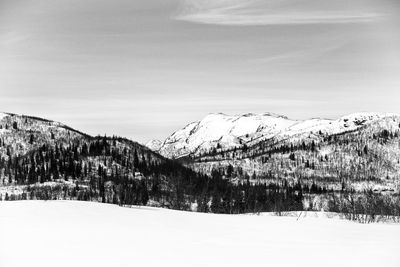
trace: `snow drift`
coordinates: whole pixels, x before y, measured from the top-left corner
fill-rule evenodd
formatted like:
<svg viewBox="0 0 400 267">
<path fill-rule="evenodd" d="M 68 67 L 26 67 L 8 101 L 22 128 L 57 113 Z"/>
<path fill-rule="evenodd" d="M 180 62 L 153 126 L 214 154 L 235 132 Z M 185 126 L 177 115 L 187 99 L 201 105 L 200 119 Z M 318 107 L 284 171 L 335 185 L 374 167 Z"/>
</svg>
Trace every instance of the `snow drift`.
<svg viewBox="0 0 400 267">
<path fill-rule="evenodd" d="M 329 219 L 319 214 L 318 219 L 314 216 L 288 217 L 277 217 L 270 214 L 252 215 L 221 215 L 194 213 L 143 207 L 124 208 L 112 205 L 84 202 L 56 201 L 17 201 L 13 202 L 0 202 L 0 267 L 19 266 L 191 266 L 364 266 L 377 266 L 394 267 L 400 265 L 400 225 L 380 224 L 369 224 L 365 225 L 337 219 Z"/>
</svg>

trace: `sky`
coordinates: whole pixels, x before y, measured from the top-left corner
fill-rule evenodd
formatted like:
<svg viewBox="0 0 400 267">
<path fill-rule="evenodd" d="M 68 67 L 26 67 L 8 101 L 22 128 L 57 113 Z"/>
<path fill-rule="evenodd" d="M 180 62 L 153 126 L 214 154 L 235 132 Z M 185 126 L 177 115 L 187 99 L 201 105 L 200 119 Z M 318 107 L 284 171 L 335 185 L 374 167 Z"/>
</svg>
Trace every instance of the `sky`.
<svg viewBox="0 0 400 267">
<path fill-rule="evenodd" d="M 398 0 L 137 0 L 0 0 L 0 111 L 39 116 L 58 121 L 93 135 L 99 134 L 118 135 L 142 142 L 157 138 L 162 139 L 191 122 L 200 119 L 209 113 L 220 112 L 231 114 L 274 112 L 295 119 L 304 119 L 317 117 L 336 118 L 350 113 L 364 111 L 400 113 L 400 4 Z"/>
</svg>

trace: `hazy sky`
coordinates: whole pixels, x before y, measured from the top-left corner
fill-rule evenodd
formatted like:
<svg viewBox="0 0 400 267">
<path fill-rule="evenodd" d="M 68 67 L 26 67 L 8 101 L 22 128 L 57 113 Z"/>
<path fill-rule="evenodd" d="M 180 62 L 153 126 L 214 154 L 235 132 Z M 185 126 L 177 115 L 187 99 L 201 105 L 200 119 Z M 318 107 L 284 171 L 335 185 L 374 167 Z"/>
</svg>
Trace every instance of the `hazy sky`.
<svg viewBox="0 0 400 267">
<path fill-rule="evenodd" d="M 60 121 L 91 134 L 116 134 L 144 142 L 153 138 L 163 138 L 190 122 L 201 118 L 211 112 L 224 112 L 229 114 L 275 112 L 297 119 L 316 117 L 337 117 L 349 113 L 363 111 L 400 112 L 400 4 L 398 0 L 86 0 L 0 0 L 0 110 L 44 117 Z"/>
</svg>

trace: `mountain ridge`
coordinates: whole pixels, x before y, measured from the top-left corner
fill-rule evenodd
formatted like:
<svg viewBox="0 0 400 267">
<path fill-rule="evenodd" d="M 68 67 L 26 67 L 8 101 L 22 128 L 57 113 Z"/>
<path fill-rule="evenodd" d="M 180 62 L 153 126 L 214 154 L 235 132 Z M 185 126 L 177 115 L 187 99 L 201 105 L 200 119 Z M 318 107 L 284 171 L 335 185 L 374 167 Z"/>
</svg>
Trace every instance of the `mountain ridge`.
<svg viewBox="0 0 400 267">
<path fill-rule="evenodd" d="M 150 148 L 169 158 L 177 158 L 189 155 L 197 155 L 211 149 L 221 146 L 225 148 L 232 148 L 252 141 L 274 137 L 289 137 L 298 134 L 308 134 L 320 131 L 329 134 L 336 134 L 358 128 L 373 121 L 392 116 L 399 117 L 400 115 L 393 113 L 361 112 L 349 114 L 336 119 L 313 118 L 305 120 L 294 120 L 282 115 L 267 112 L 262 114 L 247 113 L 236 115 L 227 115 L 223 113 L 211 113 L 207 115 L 201 120 L 189 123 L 181 129 L 174 132 L 163 141 L 157 140 L 151 140 L 145 145 Z M 228 123 L 232 125 L 224 125 Z"/>
<path fill-rule="evenodd" d="M 378 202 L 387 209 L 383 214 L 398 214 L 397 206 L 400 187 L 400 116 L 391 114 L 359 113 L 345 116 L 337 120 L 314 119 L 303 122 L 295 121 L 279 116 L 247 114 L 243 116 L 231 116 L 220 114 L 210 114 L 204 120 L 187 125 L 183 132 L 177 131 L 169 141 L 192 141 L 190 134 L 204 134 L 212 140 L 216 138 L 217 142 L 207 144 L 202 139 L 197 145 L 205 145 L 210 149 L 185 155 L 177 160 L 170 159 L 137 142 L 122 137 L 92 136 L 84 134 L 63 124 L 40 118 L 11 114 L 0 115 L 0 199 L 7 200 L 40 199 L 69 199 L 93 201 L 123 205 L 150 205 L 205 212 L 226 213 L 315 209 L 347 212 L 351 208 L 353 214 L 376 214 L 377 210 L 371 206 Z M 348 203 L 348 197 L 356 197 L 357 209 Z M 290 134 L 281 134 L 288 126 L 291 130 Z M 235 143 L 234 147 L 224 146 L 224 142 Z M 248 129 L 253 130 L 252 134 L 248 134 Z M 231 136 L 222 136 L 226 132 Z"/>
<path fill-rule="evenodd" d="M 157 151 L 166 157 L 174 158 L 180 161 L 186 166 L 196 171 L 210 175 L 216 171 L 233 181 L 248 179 L 255 183 L 262 181 L 267 183 L 277 180 L 300 181 L 307 184 L 316 182 L 334 190 L 338 190 L 345 187 L 358 192 L 370 188 L 379 192 L 388 191 L 396 192 L 400 187 L 400 115 L 393 113 L 362 112 L 346 115 L 336 119 L 325 119 L 293 120 L 260 115 L 240 116 L 208 115 L 204 119 L 189 125 L 189 129 L 185 128 L 177 131 L 166 139 Z M 250 122 L 236 124 L 241 120 Z"/>
</svg>

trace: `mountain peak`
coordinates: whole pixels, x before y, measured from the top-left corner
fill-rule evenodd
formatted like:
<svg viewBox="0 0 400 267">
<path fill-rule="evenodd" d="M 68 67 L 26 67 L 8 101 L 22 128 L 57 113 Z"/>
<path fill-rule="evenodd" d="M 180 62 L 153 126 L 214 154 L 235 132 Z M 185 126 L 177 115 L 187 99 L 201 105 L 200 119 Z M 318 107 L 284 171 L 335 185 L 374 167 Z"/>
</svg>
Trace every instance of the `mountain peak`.
<svg viewBox="0 0 400 267">
<path fill-rule="evenodd" d="M 289 119 L 288 117 L 283 115 L 271 112 L 255 113 L 251 112 L 247 113 L 241 113 L 233 115 L 230 115 L 222 112 L 219 112 L 215 113 L 210 113 L 205 116 L 204 119 L 208 118 L 223 117 L 237 117 L 235 118 L 244 117 L 271 117 L 280 118 Z"/>
<path fill-rule="evenodd" d="M 379 120 L 388 117 L 397 116 L 399 116 L 393 113 L 387 113 L 367 112 L 357 112 L 359 113 L 354 113 L 344 116 L 339 119 L 339 122 L 343 123 L 346 127 L 350 127 L 351 125 L 356 126 L 360 126 L 364 125 L 373 121 Z"/>
<path fill-rule="evenodd" d="M 154 148 L 166 157 L 175 158 L 190 154 L 196 155 L 209 152 L 216 148 L 228 149 L 242 146 L 244 144 L 250 145 L 255 142 L 267 139 L 274 138 L 278 140 L 287 139 L 291 139 L 296 140 L 313 136 L 317 133 L 322 133 L 325 135 L 337 134 L 351 130 L 355 130 L 362 126 L 395 114 L 366 112 L 354 113 L 340 118 L 336 120 L 315 118 L 307 120 L 292 120 L 285 116 L 268 112 L 260 114 L 250 113 L 245 113 L 237 115 L 229 115 L 222 113 L 210 113 L 201 120 L 192 123 L 174 133 L 163 142 L 152 142 L 149 147 Z"/>
<path fill-rule="evenodd" d="M 157 151 L 160 151 L 164 156 L 173 158 L 178 157 L 195 152 L 199 154 L 215 147 L 228 148 L 234 146 L 240 146 L 244 143 L 263 134 L 275 135 L 296 122 L 287 118 L 287 117 L 272 113 L 265 113 L 259 114 L 249 113 L 245 113 L 237 115 L 229 115 L 222 113 L 210 113 L 200 120 L 192 123 L 175 132 L 165 140 Z M 158 148 L 159 143 L 152 143 L 148 146 Z"/>
</svg>

